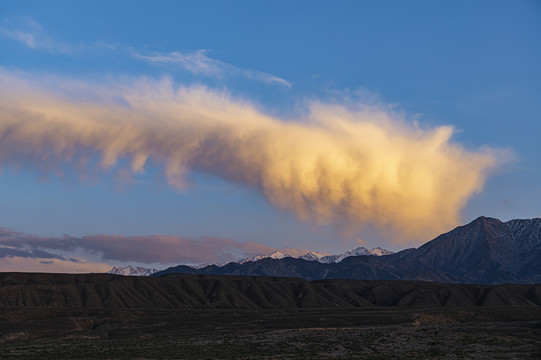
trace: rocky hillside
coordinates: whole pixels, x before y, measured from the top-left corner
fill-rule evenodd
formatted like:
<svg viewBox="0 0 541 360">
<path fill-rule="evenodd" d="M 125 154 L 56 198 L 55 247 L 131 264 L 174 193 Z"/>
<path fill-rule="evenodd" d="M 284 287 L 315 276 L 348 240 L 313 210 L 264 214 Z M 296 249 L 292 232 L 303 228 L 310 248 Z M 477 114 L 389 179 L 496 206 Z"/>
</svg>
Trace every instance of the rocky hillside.
<svg viewBox="0 0 541 360">
<path fill-rule="evenodd" d="M 319 308 L 387 306 L 419 306 L 428 307 L 451 306 L 491 306 L 536 307 L 541 306 L 541 285 L 454 285 L 424 282 L 391 281 L 329 280 L 311 281 L 295 278 L 223 276 L 174 274 L 161 277 L 132 277 L 102 274 L 86 274 L 0 273 L 0 307 L 49 307 L 133 309 L 152 308 L 171 309 L 194 308 L 243 309 L 266 309 Z"/>
</svg>

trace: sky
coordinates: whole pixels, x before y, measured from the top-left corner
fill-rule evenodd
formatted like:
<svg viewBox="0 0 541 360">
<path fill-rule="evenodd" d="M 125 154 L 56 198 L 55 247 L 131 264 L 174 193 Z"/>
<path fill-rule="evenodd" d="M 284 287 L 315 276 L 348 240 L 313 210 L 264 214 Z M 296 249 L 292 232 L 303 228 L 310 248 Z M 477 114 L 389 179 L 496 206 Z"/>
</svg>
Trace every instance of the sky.
<svg viewBox="0 0 541 360">
<path fill-rule="evenodd" d="M 509 219 L 541 217 L 541 145 L 541 3 L 537 1 L 294 1 L 159 1 L 92 1 L 7 1 L 0 3 L 0 271 L 98 272 L 127 264 L 160 268 L 181 264 L 224 262 L 282 249 L 296 256 L 308 251 L 336 254 L 361 246 L 399 250 L 419 246 L 441 234 L 481 216 Z"/>
</svg>

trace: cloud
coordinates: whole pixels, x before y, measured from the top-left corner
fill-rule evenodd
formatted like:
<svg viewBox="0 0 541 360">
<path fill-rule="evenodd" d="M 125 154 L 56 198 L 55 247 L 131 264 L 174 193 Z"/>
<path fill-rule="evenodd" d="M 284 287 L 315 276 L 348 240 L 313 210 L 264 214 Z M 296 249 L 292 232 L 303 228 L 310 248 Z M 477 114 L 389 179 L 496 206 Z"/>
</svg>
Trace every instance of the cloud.
<svg viewBox="0 0 541 360">
<path fill-rule="evenodd" d="M 201 74 L 213 78 L 221 78 L 225 76 L 239 76 L 269 84 L 291 87 L 291 83 L 283 79 L 273 75 L 258 71 L 239 68 L 227 63 L 206 56 L 207 50 L 198 50 L 191 52 L 172 52 L 164 54 L 155 53 L 150 55 L 135 54 L 135 57 L 146 61 L 154 65 L 167 65 L 178 66 L 191 73 L 196 75 Z"/>
<path fill-rule="evenodd" d="M 68 165 L 84 170 L 89 158 L 100 154 L 102 169 L 113 169 L 120 159 L 129 159 L 132 173 L 143 172 L 147 162 L 163 164 L 166 177 L 174 187 L 186 186 L 185 174 L 192 169 L 256 189 L 276 207 L 292 212 L 301 219 L 321 224 L 333 224 L 349 231 L 359 231 L 368 224 L 391 236 L 396 243 L 415 241 L 422 242 L 458 224 L 460 211 L 470 197 L 481 190 L 489 173 L 509 156 L 505 151 L 486 148 L 469 150 L 452 141 L 453 127 L 445 126 L 423 129 L 382 106 L 375 107 L 312 103 L 302 120 L 286 120 L 267 115 L 251 103 L 202 87 L 175 86 L 168 78 L 158 81 L 146 78 L 99 83 L 89 83 L 66 79 L 0 72 L 0 162 L 22 166 L 33 166 L 50 171 Z"/>
<path fill-rule="evenodd" d="M 0 236 L 0 258 L 10 257 L 43 259 L 80 264 L 86 263 L 79 258 L 67 257 L 61 254 L 77 252 L 81 250 L 88 254 L 97 254 L 104 261 L 114 261 L 171 264 L 185 263 L 189 264 L 212 263 L 217 263 L 235 260 L 261 253 L 266 254 L 274 251 L 277 249 L 254 242 L 240 242 L 232 240 L 209 237 L 197 238 L 191 238 L 167 235 L 133 236 L 101 235 L 74 237 L 66 235 L 62 237 L 41 237 L 0 229 L 3 236 Z M 287 248 L 291 254 L 305 253 L 300 250 Z"/>
<path fill-rule="evenodd" d="M 363 245 L 367 244 L 367 242 L 358 238 L 356 240 L 357 243 Z"/>
<path fill-rule="evenodd" d="M 103 263 L 89 262 L 75 263 L 68 261 L 54 259 L 50 261 L 33 258 L 17 257 L 6 257 L 1 259 L 0 264 L 0 272 L 37 272 L 60 273 L 101 273 L 106 272 L 111 269 L 111 265 Z"/>
<path fill-rule="evenodd" d="M 76 261 L 71 261 L 74 259 L 67 259 L 60 255 L 45 251 L 35 248 L 30 248 L 14 246 L 4 246 L 0 245 L 0 258 L 11 257 L 35 258 L 38 259 L 56 259 L 66 261 L 78 262 Z M 0 244 L 5 242 L 0 241 Z M 4 243 L 8 243 L 7 241 Z"/>
<path fill-rule="evenodd" d="M 37 22 L 30 18 L 17 18 L 9 20 L 4 20 L 0 28 L 0 34 L 6 37 L 19 42 L 31 49 L 44 50 L 53 53 L 62 53 L 69 54 L 73 52 L 68 45 L 55 41 L 53 41 L 51 37 L 47 35 L 42 26 Z"/>
</svg>

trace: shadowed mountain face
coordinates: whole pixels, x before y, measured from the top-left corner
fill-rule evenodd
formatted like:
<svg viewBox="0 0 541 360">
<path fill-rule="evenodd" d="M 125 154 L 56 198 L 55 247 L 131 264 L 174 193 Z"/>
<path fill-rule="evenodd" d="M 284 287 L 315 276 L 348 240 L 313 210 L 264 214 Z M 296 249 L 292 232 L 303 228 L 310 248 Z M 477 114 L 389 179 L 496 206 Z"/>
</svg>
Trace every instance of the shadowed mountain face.
<svg viewBox="0 0 541 360">
<path fill-rule="evenodd" d="M 416 271 L 432 271 L 438 275 L 425 274 L 427 279 L 455 282 L 495 283 L 516 282 L 541 282 L 541 268 L 530 269 L 530 264 L 539 258 L 541 246 L 541 219 L 525 220 L 513 220 L 505 224 L 497 219 L 481 217 L 467 225 L 459 227 L 448 233 L 441 235 L 432 241 L 422 246 L 406 257 L 405 265 L 412 271 L 408 274 L 408 278 L 424 277 L 422 275 L 416 276 Z"/>
<path fill-rule="evenodd" d="M 181 265 L 153 274 L 157 276 L 172 273 L 235 275 L 279 276 L 301 277 L 310 280 L 335 278 L 377 280 L 415 280 L 457 283 L 499 284 L 504 283 L 541 283 L 541 219 L 514 220 L 504 223 L 497 219 L 481 217 L 468 224 L 444 234 L 416 249 L 408 249 L 395 254 L 377 257 L 373 256 L 357 256 L 349 257 L 337 264 L 325 264 L 293 258 L 275 259 L 265 259 L 241 264 L 231 263 L 224 266 L 209 266 L 199 269 Z"/>
<path fill-rule="evenodd" d="M 451 306 L 496 306 L 531 307 L 541 306 L 541 285 L 453 285 L 437 283 L 401 281 L 321 280 L 312 282 L 296 278 L 223 276 L 174 274 L 161 277 L 132 277 L 102 274 L 73 275 L 69 274 L 0 273 L 0 307 L 30 307 L 136 309 L 191 309 L 195 308 L 250 309 L 336 308 L 378 306 L 417 306 L 428 307 Z"/>
</svg>

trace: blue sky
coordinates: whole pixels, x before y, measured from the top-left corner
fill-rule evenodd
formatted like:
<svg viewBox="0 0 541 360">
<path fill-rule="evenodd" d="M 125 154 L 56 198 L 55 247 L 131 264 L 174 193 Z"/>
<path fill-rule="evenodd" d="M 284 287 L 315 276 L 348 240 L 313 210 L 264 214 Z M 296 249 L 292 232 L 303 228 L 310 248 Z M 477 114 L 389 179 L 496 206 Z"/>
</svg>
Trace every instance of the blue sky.
<svg viewBox="0 0 541 360">
<path fill-rule="evenodd" d="M 334 116 L 333 109 L 311 110 L 314 104 L 338 105 L 355 114 L 356 109 L 370 107 L 424 131 L 452 125 L 454 132 L 448 143 L 472 154 L 489 150 L 498 163 L 474 171 L 488 174 L 479 181 L 483 191 L 468 189 L 463 203 L 450 206 L 454 212 L 444 226 L 457 225 L 483 215 L 503 219 L 540 217 L 541 175 L 539 136 L 541 129 L 541 4 L 537 1 L 381 1 L 377 2 L 263 1 L 134 2 L 128 5 L 121 1 L 3 1 L 0 5 L 0 62 L 6 95 L 13 84 L 56 94 L 55 100 L 71 96 L 79 102 L 94 102 L 99 94 L 108 93 L 114 106 L 124 102 L 125 90 L 115 90 L 118 83 L 138 90 L 143 78 L 152 84 L 146 92 L 161 88 L 155 84 L 166 78 L 175 87 L 208 89 L 202 96 L 224 96 L 228 102 L 249 104 L 259 114 L 279 119 L 280 124 L 294 123 L 311 116 Z M 15 150 L 1 156 L 3 173 L 0 177 L 0 228 L 55 240 L 67 234 L 78 239 L 88 235 L 109 234 L 127 237 L 158 235 L 173 235 L 204 243 L 204 237 L 236 241 L 234 253 L 247 254 L 257 250 L 291 248 L 337 253 L 362 245 L 368 247 L 381 246 L 395 251 L 430 240 L 444 225 L 415 233 L 399 220 L 380 219 L 375 213 L 385 213 L 387 207 L 379 207 L 366 218 L 312 199 L 300 209 L 261 183 L 252 184 L 250 175 L 238 180 L 233 170 L 205 163 L 189 167 L 181 187 L 173 185 L 164 175 L 164 164 L 150 158 L 143 171 L 126 174 L 131 157 L 121 155 L 110 168 L 100 167 L 101 149 L 94 149 L 85 170 L 66 160 L 40 166 L 36 153 L 30 162 Z M 176 263 L 172 259 L 107 257 L 107 249 L 96 251 L 82 248 L 71 251 L 86 262 L 114 264 L 134 263 L 161 266 Z M 441 173 L 441 178 L 453 184 L 461 181 L 458 172 Z M 447 210 L 442 203 L 426 221 L 431 221 Z M 47 248 L 57 254 L 69 255 L 65 248 Z M 33 146 L 27 138 L 19 144 L 24 150 Z M 179 261 L 197 262 L 197 257 L 185 258 L 179 253 Z M 11 256 L 9 266 L 26 266 L 23 260 L 16 265 Z M 252 241 L 262 247 L 242 247 Z M 25 249 L 44 246 L 27 243 Z M 348 212 L 345 221 L 337 211 Z"/>
</svg>

